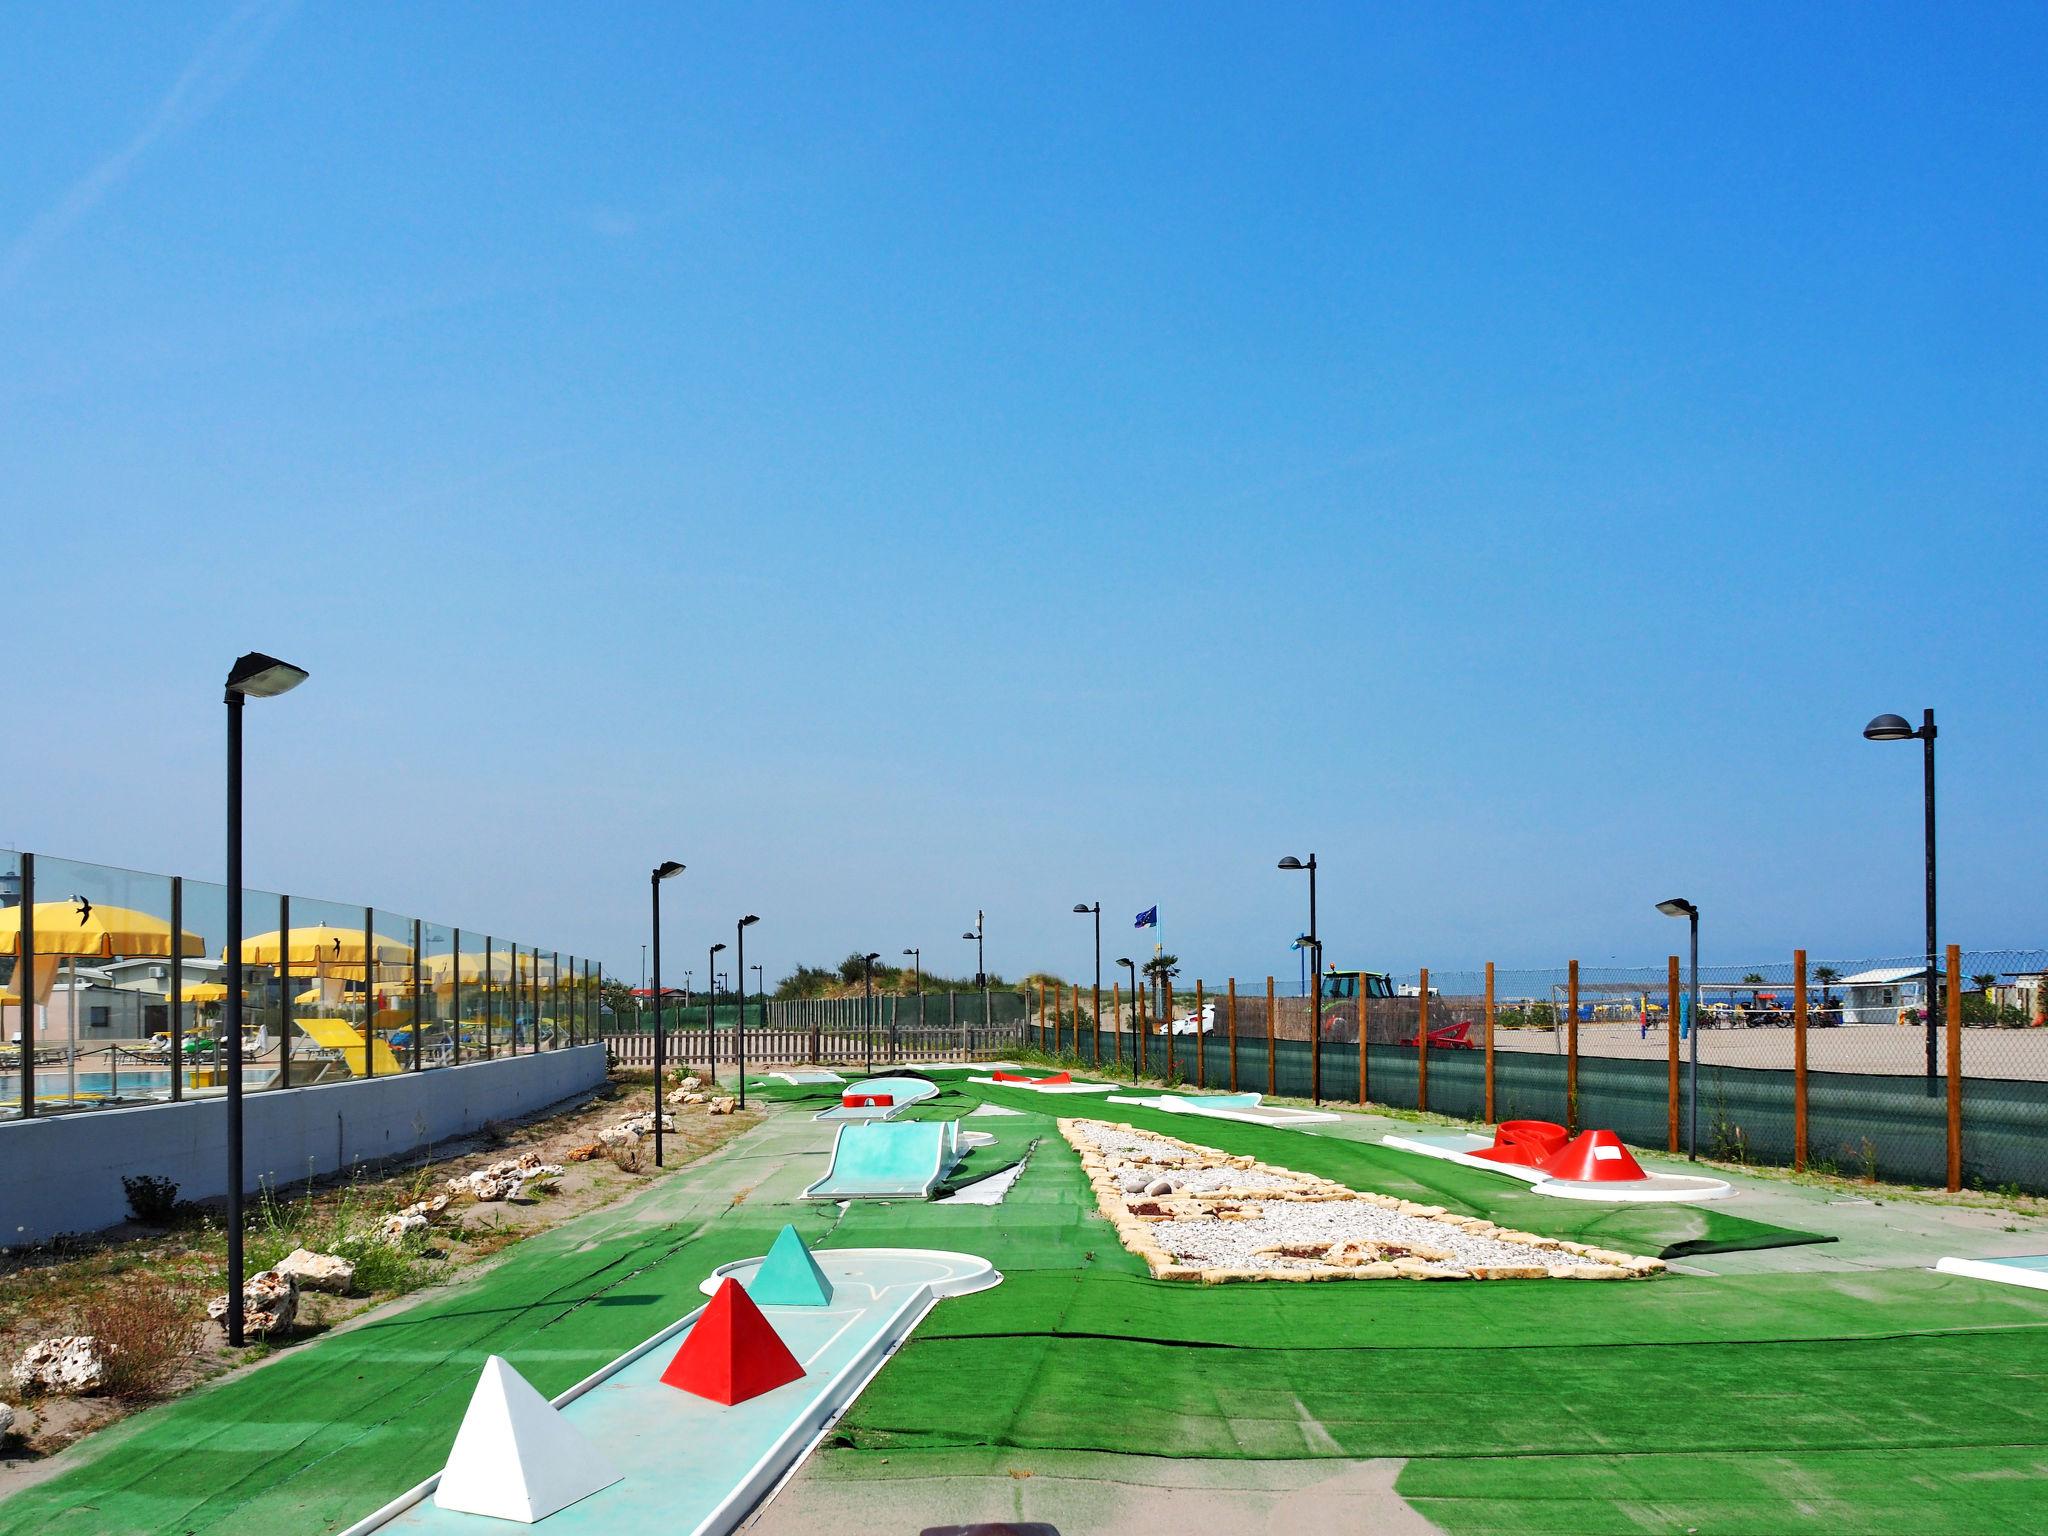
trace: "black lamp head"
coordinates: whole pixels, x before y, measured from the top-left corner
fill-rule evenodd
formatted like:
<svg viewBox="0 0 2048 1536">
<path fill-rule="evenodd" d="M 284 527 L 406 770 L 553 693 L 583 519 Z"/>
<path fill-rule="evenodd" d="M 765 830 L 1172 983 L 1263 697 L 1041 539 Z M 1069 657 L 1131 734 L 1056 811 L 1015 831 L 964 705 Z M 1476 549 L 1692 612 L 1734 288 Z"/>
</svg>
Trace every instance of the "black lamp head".
<svg viewBox="0 0 2048 1536">
<path fill-rule="evenodd" d="M 655 867 L 652 872 L 653 878 L 657 881 L 665 880 L 683 872 L 686 866 L 680 862 L 672 860 L 668 860 Z"/>
<path fill-rule="evenodd" d="M 870 965 L 881 958 L 879 951 L 866 954 L 863 958 Z"/>
<path fill-rule="evenodd" d="M 710 948 L 710 953 L 714 955 L 725 950 L 727 946 L 722 941 L 713 944 Z"/>
<path fill-rule="evenodd" d="M 272 697 L 289 691 L 307 679 L 308 673 L 303 669 L 263 653 L 251 652 L 238 658 L 228 675 L 226 687 L 229 693 L 252 697 Z"/>
<path fill-rule="evenodd" d="M 1907 720 L 1896 714 L 1886 713 L 1873 718 L 1863 730 L 1864 738 L 1874 741 L 1892 741 L 1913 739 L 1917 733 Z"/>
<path fill-rule="evenodd" d="M 1689 901 L 1682 898 L 1674 898 L 1657 903 L 1657 910 L 1667 916 L 1680 917 L 1693 917 L 1697 915 L 1698 908 Z"/>
<path fill-rule="evenodd" d="M 901 951 L 902 954 L 908 956 L 913 955 L 917 952 L 910 948 L 906 948 Z"/>
<path fill-rule="evenodd" d="M 1296 857 L 1291 855 L 1282 858 L 1276 867 L 1282 870 L 1298 871 L 1309 867 Z"/>
<path fill-rule="evenodd" d="M 1128 957 L 1117 959 L 1116 964 L 1127 967 L 1134 967 L 1134 962 Z"/>
<path fill-rule="evenodd" d="M 748 914 L 739 919 L 738 923 L 738 927 L 743 928 L 758 923 L 759 917 L 753 914 Z"/>
<path fill-rule="evenodd" d="M 1074 913 L 1078 914 L 1087 915 L 1092 914 L 1094 909 L 1091 905 L 1083 903 L 1076 903 L 1072 909 Z"/>
<path fill-rule="evenodd" d="M 971 930 L 962 934 L 964 940 L 972 941 L 977 939 L 979 935 Z"/>
</svg>

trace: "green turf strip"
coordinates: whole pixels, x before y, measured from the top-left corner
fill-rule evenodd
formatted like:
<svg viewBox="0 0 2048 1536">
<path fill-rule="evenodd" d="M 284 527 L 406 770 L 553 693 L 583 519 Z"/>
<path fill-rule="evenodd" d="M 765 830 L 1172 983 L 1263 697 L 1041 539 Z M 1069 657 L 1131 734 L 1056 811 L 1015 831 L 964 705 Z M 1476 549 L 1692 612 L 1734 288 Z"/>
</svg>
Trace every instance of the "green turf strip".
<svg viewBox="0 0 2048 1536">
<path fill-rule="evenodd" d="M 1814 1243 L 1831 1239 L 1746 1218 L 1704 1205 L 1603 1205 L 1539 1196 L 1518 1180 L 1404 1150 L 1295 1130 L 1169 1113 L 1136 1105 L 1109 1104 L 1079 1095 L 1048 1098 L 1025 1090 L 977 1086 L 961 1091 L 1028 1112 L 1117 1122 L 1334 1180 L 1355 1189 L 1373 1190 L 1484 1217 L 1506 1227 L 1646 1255 L 1670 1258 L 1691 1254 Z"/>
</svg>

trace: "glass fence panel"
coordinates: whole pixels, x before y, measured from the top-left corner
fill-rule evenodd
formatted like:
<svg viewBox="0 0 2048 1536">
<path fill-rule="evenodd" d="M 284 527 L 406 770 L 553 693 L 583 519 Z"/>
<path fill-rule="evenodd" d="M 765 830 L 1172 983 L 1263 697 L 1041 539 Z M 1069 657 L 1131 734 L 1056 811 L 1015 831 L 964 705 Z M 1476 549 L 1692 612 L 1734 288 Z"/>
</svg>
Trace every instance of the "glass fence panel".
<svg viewBox="0 0 2048 1536">
<path fill-rule="evenodd" d="M 33 861 L 32 952 L 17 971 L 34 1027 L 23 1031 L 29 1069 L 16 1075 L 17 1094 L 28 1093 L 38 1114 L 82 1112 L 170 1096 L 168 981 L 172 964 L 203 953 L 203 939 L 186 928 L 173 934 L 169 877 L 59 859 L 43 858 Z M 14 923 L 8 947 L 19 950 L 23 911 L 19 903 L 8 912 Z"/>
<path fill-rule="evenodd" d="M 418 1069 L 420 1038 L 416 1024 L 415 921 L 411 916 L 379 909 L 372 913 L 372 931 L 378 936 L 368 975 L 368 1025 L 373 1071 L 379 1075 Z"/>
<path fill-rule="evenodd" d="M 457 932 L 452 926 L 424 920 L 421 926 L 421 983 L 420 1000 L 421 1066 L 428 1069 L 457 1064 L 461 1045 L 461 1028 L 458 1009 L 461 980 L 458 961 Z"/>
<path fill-rule="evenodd" d="M 33 1070 L 33 1032 L 26 1022 L 35 1006 L 25 983 L 30 967 L 22 963 L 20 908 L 23 900 L 22 856 L 12 850 L 0 852 L 0 1120 L 18 1117 L 22 1112 L 26 1076 Z"/>
</svg>

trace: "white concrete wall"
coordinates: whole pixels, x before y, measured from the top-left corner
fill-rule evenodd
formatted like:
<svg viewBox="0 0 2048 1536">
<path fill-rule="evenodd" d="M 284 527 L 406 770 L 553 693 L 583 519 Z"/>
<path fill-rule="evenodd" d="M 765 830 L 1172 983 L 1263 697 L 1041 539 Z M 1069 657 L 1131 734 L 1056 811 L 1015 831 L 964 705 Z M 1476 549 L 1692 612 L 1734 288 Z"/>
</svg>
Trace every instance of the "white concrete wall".
<svg viewBox="0 0 2048 1536">
<path fill-rule="evenodd" d="M 605 1078 L 605 1047 L 597 1044 L 389 1077 L 245 1094 L 244 1149 L 247 1191 L 288 1185 L 389 1159 L 477 1130 L 488 1121 L 519 1117 L 593 1089 Z M 150 1173 L 176 1181 L 183 1200 L 226 1195 L 226 1101 L 211 1098 L 0 1123 L 0 1247 L 45 1241 L 63 1232 L 94 1232 L 129 1219 L 122 1177 Z"/>
</svg>

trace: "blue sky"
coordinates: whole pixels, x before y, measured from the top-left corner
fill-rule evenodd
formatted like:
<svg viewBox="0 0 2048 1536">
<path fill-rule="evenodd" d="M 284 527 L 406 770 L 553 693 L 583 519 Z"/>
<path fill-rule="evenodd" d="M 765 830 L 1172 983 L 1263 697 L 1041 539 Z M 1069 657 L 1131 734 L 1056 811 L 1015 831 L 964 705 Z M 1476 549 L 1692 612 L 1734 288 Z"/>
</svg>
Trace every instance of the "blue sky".
<svg viewBox="0 0 2048 1536">
<path fill-rule="evenodd" d="M 2024 7 L 756 7 L 15 7 L 0 22 L 0 530 L 8 613 L 3 843 L 218 879 L 220 676 L 241 649 L 270 649 L 312 669 L 307 688 L 250 713 L 250 881 L 541 939 L 637 972 L 649 864 L 681 857 L 668 943 L 688 954 L 756 910 L 750 955 L 777 969 L 866 947 L 971 969 L 961 931 L 986 907 L 992 968 L 1086 968 L 1081 900 L 1104 900 L 1111 958 L 1154 901 L 1191 976 L 1288 974 L 1306 892 L 1273 861 L 1316 850 L 1330 959 L 1386 967 L 1658 960 L 1677 932 L 1651 903 L 1683 891 L 1707 908 L 1709 960 L 1909 953 L 1919 945 L 1918 762 L 1857 735 L 1873 712 L 1941 711 L 1945 936 L 1975 947 L 2046 944 L 2043 645 L 2048 116 L 2038 78 L 2048 22 Z"/>
</svg>

